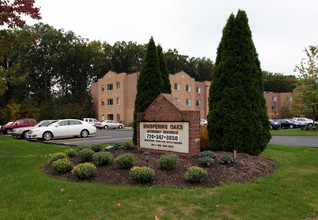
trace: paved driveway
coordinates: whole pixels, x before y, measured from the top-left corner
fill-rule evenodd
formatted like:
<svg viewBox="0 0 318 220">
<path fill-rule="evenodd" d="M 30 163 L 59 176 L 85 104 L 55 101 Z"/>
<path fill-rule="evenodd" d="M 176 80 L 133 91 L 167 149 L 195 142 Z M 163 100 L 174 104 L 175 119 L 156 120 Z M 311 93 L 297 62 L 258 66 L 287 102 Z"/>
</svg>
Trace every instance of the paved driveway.
<svg viewBox="0 0 318 220">
<path fill-rule="evenodd" d="M 269 144 L 286 145 L 294 146 L 313 147 L 318 148 L 318 136 L 299 136 L 281 135 L 273 135 L 271 140 L 270 140 Z"/>
</svg>

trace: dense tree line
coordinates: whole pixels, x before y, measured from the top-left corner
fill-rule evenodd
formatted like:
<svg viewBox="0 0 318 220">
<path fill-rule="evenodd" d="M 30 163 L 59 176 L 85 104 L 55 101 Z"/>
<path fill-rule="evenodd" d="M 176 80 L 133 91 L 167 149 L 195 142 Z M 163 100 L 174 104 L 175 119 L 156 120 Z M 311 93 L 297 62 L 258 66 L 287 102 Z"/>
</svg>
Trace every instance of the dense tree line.
<svg viewBox="0 0 318 220">
<path fill-rule="evenodd" d="M 275 92 L 275 93 L 286 92 L 293 92 L 293 91 L 296 87 L 296 82 L 297 80 L 295 76 L 293 75 L 284 75 L 280 73 L 271 73 L 266 71 L 262 71 L 263 75 L 264 87 L 264 91 Z"/>
<path fill-rule="evenodd" d="M 106 74 L 110 70 L 118 73 L 123 72 L 132 73 L 140 70 L 146 52 L 147 44 L 142 45 L 135 42 L 117 42 L 111 45 L 106 42 L 92 41 L 82 38 L 70 31 L 58 30 L 47 24 L 39 23 L 33 26 L 25 26 L 21 30 L 0 30 L 0 72 L 1 76 L 0 83 L 0 122 L 4 123 L 22 117 L 30 117 L 38 119 L 63 118 L 71 117 L 76 118 L 86 117 L 94 115 L 92 108 L 90 92 L 90 84 Z M 183 70 L 198 81 L 210 80 L 214 62 L 206 58 L 197 58 L 180 55 L 176 49 L 163 52 L 169 73 L 175 73 Z"/>
</svg>

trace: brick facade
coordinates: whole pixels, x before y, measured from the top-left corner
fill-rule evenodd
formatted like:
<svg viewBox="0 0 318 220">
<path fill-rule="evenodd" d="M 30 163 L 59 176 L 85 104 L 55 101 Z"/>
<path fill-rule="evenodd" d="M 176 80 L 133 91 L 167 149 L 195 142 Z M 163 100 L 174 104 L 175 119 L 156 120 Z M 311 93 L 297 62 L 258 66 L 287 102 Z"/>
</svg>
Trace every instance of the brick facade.
<svg viewBox="0 0 318 220">
<path fill-rule="evenodd" d="M 288 108 L 291 109 L 290 107 L 292 100 L 292 94 L 294 93 L 279 93 L 265 92 L 264 94 L 265 100 L 266 98 L 267 111 L 269 118 L 272 119 L 279 118 L 283 118 L 284 116 L 282 112 L 282 109 L 284 105 L 288 110 Z"/>
<path fill-rule="evenodd" d="M 182 156 L 187 156 L 198 155 L 200 152 L 200 111 L 196 110 L 190 110 L 183 105 L 178 102 L 173 96 L 169 94 L 165 94 L 161 93 L 146 110 L 146 111 L 142 113 L 138 113 L 137 118 L 137 146 L 140 150 L 140 122 L 189 122 L 189 154 L 179 153 L 175 153 Z M 147 151 L 163 153 L 167 153 L 167 151 L 153 150 L 147 150 Z"/>
</svg>

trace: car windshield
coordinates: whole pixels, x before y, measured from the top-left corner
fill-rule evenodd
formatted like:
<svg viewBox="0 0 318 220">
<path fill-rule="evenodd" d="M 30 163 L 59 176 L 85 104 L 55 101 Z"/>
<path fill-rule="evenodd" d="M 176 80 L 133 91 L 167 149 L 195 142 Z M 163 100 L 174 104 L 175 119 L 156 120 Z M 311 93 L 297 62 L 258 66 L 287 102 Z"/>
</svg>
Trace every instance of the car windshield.
<svg viewBox="0 0 318 220">
<path fill-rule="evenodd" d="M 46 126 L 52 126 L 52 125 L 57 123 L 59 121 L 54 121 L 50 123 Z"/>
<path fill-rule="evenodd" d="M 37 124 L 38 127 L 47 126 L 57 121 L 43 121 Z"/>
</svg>

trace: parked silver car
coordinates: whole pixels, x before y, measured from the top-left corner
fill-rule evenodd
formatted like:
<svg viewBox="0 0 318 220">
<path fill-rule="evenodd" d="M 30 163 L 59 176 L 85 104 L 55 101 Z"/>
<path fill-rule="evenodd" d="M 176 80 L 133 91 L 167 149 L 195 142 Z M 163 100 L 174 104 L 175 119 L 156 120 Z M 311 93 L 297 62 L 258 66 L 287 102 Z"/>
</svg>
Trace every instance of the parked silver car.
<svg viewBox="0 0 318 220">
<path fill-rule="evenodd" d="M 27 138 L 27 135 L 30 130 L 31 129 L 39 127 L 47 126 L 53 122 L 57 120 L 44 120 L 42 121 L 41 121 L 33 126 L 26 127 L 22 127 L 14 129 L 11 134 L 13 136 L 19 138 Z"/>
<path fill-rule="evenodd" d="M 97 129 L 98 128 L 111 129 L 123 129 L 124 127 L 125 126 L 121 123 L 115 122 L 117 121 L 109 120 L 104 120 L 96 124 Z"/>
</svg>

